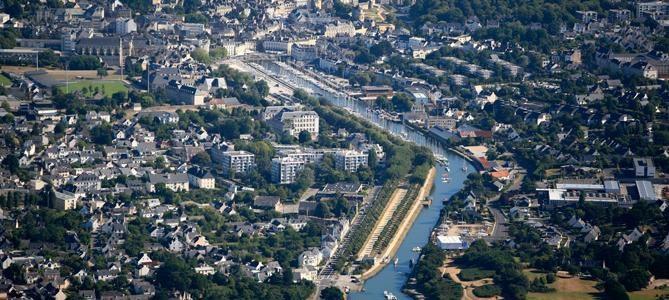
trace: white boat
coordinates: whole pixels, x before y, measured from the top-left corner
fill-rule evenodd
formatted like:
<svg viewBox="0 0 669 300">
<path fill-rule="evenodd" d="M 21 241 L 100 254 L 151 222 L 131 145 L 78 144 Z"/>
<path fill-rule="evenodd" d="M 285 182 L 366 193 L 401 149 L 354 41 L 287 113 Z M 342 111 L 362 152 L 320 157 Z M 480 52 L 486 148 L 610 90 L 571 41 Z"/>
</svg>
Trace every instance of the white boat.
<svg viewBox="0 0 669 300">
<path fill-rule="evenodd" d="M 397 265 L 399 261 L 397 257 L 394 259 L 394 266 L 398 266 Z"/>
<path fill-rule="evenodd" d="M 384 291 L 384 298 L 387 300 L 397 300 L 397 297 L 391 293 L 387 291 Z"/>
<path fill-rule="evenodd" d="M 417 246 L 411 249 L 413 250 L 411 251 L 415 252 L 419 252 L 421 251 L 421 247 Z"/>
<path fill-rule="evenodd" d="M 446 167 L 446 171 L 449 172 L 450 172 L 450 168 L 448 167 Z"/>
</svg>

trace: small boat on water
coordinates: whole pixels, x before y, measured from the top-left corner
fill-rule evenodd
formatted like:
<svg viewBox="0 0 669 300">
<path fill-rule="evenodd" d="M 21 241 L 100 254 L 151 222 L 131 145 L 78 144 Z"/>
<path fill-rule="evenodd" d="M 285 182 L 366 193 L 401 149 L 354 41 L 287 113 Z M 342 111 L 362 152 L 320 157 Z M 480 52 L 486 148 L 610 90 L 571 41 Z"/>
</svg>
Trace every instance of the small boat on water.
<svg viewBox="0 0 669 300">
<path fill-rule="evenodd" d="M 348 294 L 350 293 L 350 289 L 347 285 L 344 289 L 344 291 L 347 295 Z"/>
<path fill-rule="evenodd" d="M 384 291 L 384 298 L 387 300 L 397 300 L 397 297 L 391 293 L 387 291 Z"/>
<path fill-rule="evenodd" d="M 446 172 L 450 172 L 450 168 L 448 167 L 446 167 Z"/>
<path fill-rule="evenodd" d="M 397 265 L 399 261 L 397 257 L 396 257 L 394 261 L 394 266 L 398 266 Z"/>
<path fill-rule="evenodd" d="M 415 252 L 419 252 L 421 251 L 421 247 L 417 246 L 411 249 L 413 250 L 411 251 Z"/>
</svg>

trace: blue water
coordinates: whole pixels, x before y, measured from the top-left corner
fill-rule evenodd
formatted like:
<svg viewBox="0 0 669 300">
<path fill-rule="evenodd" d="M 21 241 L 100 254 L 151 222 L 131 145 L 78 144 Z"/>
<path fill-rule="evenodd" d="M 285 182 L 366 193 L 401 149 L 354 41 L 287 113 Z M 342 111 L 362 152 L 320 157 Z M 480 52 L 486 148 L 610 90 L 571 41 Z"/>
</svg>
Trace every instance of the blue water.
<svg viewBox="0 0 669 300">
<path fill-rule="evenodd" d="M 432 195 L 433 203 L 429 208 L 423 209 L 406 236 L 396 254 L 399 260 L 397 268 L 391 263 L 364 284 L 365 291 L 360 293 L 351 293 L 348 299 L 384 299 L 384 291 L 391 292 L 400 299 L 410 299 L 407 295 L 403 294 L 401 290 L 408 277 L 410 259 L 417 260 L 418 254 L 411 250 L 417 246 L 422 247 L 427 243 L 432 230 L 439 218 L 444 199 L 448 199 L 462 188 L 468 173 L 475 169 L 462 158 L 452 153 L 439 141 L 423 134 L 402 123 L 393 122 L 382 118 L 376 114 L 364 103 L 353 99 L 338 91 L 323 88 L 309 81 L 293 76 L 284 76 L 282 78 L 311 93 L 319 95 L 332 104 L 345 108 L 350 112 L 397 136 L 421 146 L 427 147 L 436 155 L 447 157 L 450 163 L 449 183 L 442 183 L 442 174 L 446 172 L 445 167 L 438 166 Z M 273 61 L 263 61 L 259 63 L 269 72 L 275 74 L 287 74 L 286 70 Z M 467 171 L 462 170 L 463 165 L 467 165 Z"/>
<path fill-rule="evenodd" d="M 422 247 L 427 243 L 432 230 L 438 221 L 443 204 L 442 200 L 448 199 L 462 188 L 467 175 L 473 168 L 467 164 L 468 168 L 467 172 L 461 170 L 465 159 L 453 154 L 449 154 L 448 157 L 450 164 L 449 183 L 443 183 L 441 178 L 443 173 L 446 172 L 445 167 L 437 166 L 437 174 L 435 177 L 433 193 L 431 195 L 433 201 L 432 205 L 428 208 L 423 209 L 408 233 L 397 252 L 398 264 L 396 267 L 391 263 L 386 266 L 383 270 L 368 280 L 364 284 L 364 292 L 350 294 L 348 299 L 384 299 L 384 291 L 392 292 L 399 299 L 412 299 L 401 292 L 402 288 L 406 281 L 410 272 L 409 264 L 409 260 L 413 258 L 414 264 L 417 260 L 418 254 L 411 249 L 417 246 Z"/>
</svg>

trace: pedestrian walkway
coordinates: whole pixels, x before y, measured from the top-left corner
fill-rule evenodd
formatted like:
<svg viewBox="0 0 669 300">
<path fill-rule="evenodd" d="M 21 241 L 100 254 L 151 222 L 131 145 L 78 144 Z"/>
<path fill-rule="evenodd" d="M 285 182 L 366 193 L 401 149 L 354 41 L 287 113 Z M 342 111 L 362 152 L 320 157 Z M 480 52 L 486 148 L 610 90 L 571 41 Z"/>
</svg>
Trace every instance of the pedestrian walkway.
<svg viewBox="0 0 669 300">
<path fill-rule="evenodd" d="M 374 256 L 378 253 L 372 253 L 374 245 L 378 239 L 381 233 L 387 224 L 392 218 L 397 208 L 403 199 L 408 190 L 399 188 L 394 191 L 383 212 L 380 218 L 377 222 L 374 228 L 360 252 L 357 259 L 361 259 L 367 256 Z"/>
</svg>

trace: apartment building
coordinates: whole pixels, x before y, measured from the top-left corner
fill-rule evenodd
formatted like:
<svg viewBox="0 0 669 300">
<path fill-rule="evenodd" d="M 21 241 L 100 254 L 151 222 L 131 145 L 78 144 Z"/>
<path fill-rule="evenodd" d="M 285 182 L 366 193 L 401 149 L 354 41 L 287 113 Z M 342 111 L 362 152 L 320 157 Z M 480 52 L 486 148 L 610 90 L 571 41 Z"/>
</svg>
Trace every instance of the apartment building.
<svg viewBox="0 0 669 300">
<path fill-rule="evenodd" d="M 289 184 L 295 182 L 296 179 L 299 173 L 304 167 L 307 163 L 305 161 L 289 157 L 281 157 L 272 159 L 271 172 L 273 182 L 281 184 Z"/>
<path fill-rule="evenodd" d="M 309 132 L 313 140 L 318 139 L 319 129 L 319 117 L 317 113 L 313 111 L 283 111 L 276 116 L 271 124 L 294 137 L 299 137 L 300 132 L 305 131 Z"/>
<path fill-rule="evenodd" d="M 368 155 L 362 152 L 353 150 L 343 150 L 337 152 L 335 156 L 335 165 L 337 169 L 344 170 L 348 172 L 356 172 L 360 166 L 368 166 Z"/>
<path fill-rule="evenodd" d="M 255 165 L 255 155 L 249 152 L 245 151 L 226 151 L 221 154 L 221 159 L 223 171 L 227 173 L 231 172 L 236 173 L 245 173 L 251 170 Z"/>
</svg>

